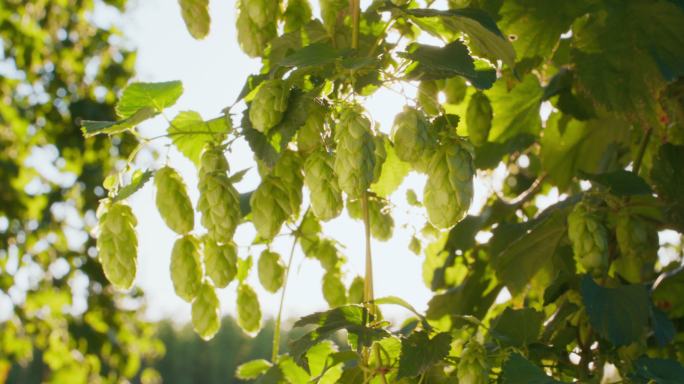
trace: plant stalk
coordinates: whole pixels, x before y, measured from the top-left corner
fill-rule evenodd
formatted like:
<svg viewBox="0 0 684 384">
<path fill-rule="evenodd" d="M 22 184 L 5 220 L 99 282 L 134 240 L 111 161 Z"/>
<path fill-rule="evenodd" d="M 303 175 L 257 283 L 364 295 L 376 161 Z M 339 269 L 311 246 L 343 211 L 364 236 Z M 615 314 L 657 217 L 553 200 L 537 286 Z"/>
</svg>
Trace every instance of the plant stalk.
<svg viewBox="0 0 684 384">
<path fill-rule="evenodd" d="M 352 23 L 352 49 L 358 49 L 359 42 L 360 8 L 360 0 L 351 0 L 350 5 L 351 9 Z"/>
<path fill-rule="evenodd" d="M 365 240 L 365 267 L 364 290 L 364 302 L 368 309 L 370 315 L 374 315 L 375 313 L 374 305 L 372 303 L 374 299 L 373 278 L 372 256 L 369 212 L 368 201 L 368 193 L 366 190 L 362 197 L 362 205 Z"/>
<path fill-rule="evenodd" d="M 639 173 L 641 164 L 650 140 L 652 133 L 652 129 L 649 125 L 645 131 L 644 136 L 641 141 L 637 156 L 634 161 L 633 167 L 633 171 L 637 176 Z"/>
<path fill-rule="evenodd" d="M 280 340 L 281 326 L 282 315 L 284 304 L 285 297 L 289 274 L 292 263 L 296 245 L 299 238 L 298 230 L 294 236 L 294 237 L 291 249 L 286 268 L 279 306 L 279 308 L 274 327 L 273 343 L 272 350 L 272 354 L 271 361 L 276 364 L 276 360 L 279 355 Z"/>
</svg>

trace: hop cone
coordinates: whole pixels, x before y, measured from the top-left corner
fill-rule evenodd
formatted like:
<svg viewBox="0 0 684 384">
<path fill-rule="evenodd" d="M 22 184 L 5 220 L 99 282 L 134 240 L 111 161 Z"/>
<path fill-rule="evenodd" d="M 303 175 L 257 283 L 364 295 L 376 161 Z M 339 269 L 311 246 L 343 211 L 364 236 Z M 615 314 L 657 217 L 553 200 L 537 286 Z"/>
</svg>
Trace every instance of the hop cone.
<svg viewBox="0 0 684 384">
<path fill-rule="evenodd" d="M 350 108 L 342 112 L 335 134 L 337 145 L 337 151 L 334 163 L 334 169 L 338 177 L 338 183 L 342 190 L 352 197 L 358 197 L 365 192 L 373 181 L 375 165 L 375 144 L 371 130 L 371 122 L 355 108 Z"/>
<path fill-rule="evenodd" d="M 394 221 L 389 208 L 389 203 L 387 200 L 374 196 L 369 196 L 368 201 L 369 218 L 371 233 L 374 238 L 384 241 L 389 240 L 392 236 L 394 225 Z M 362 204 L 360 200 L 355 200 L 348 202 L 347 206 L 350 217 L 359 220 L 363 220 Z"/>
<path fill-rule="evenodd" d="M 392 130 L 392 138 L 397 156 L 403 161 L 411 163 L 418 161 L 428 155 L 434 146 L 434 140 L 430 137 L 428 128 L 429 122 L 421 112 L 414 108 L 409 107 L 405 107 L 403 111 L 396 116 Z"/>
<path fill-rule="evenodd" d="M 418 102 L 426 114 L 434 116 L 439 114 L 440 108 L 438 100 L 438 96 L 439 88 L 435 81 L 422 81 L 419 85 L 418 89 L 417 98 Z"/>
<path fill-rule="evenodd" d="M 238 315 L 237 320 L 240 327 L 247 332 L 252 333 L 259 331 L 261 319 L 261 312 L 258 298 L 251 286 L 243 283 L 239 285 L 237 295 L 237 311 Z"/>
<path fill-rule="evenodd" d="M 191 311 L 193 328 L 204 340 L 209 340 L 217 333 L 220 327 L 219 301 L 214 288 L 210 283 L 204 282 L 199 289 L 196 298 L 193 302 Z"/>
<path fill-rule="evenodd" d="M 381 175 L 383 165 L 387 157 L 386 146 L 385 148 L 386 142 L 389 146 L 389 140 L 385 134 L 379 133 L 373 136 L 374 148 L 374 163 L 372 183 L 374 183 L 378 181 Z"/>
<path fill-rule="evenodd" d="M 274 167 L 272 173 L 275 177 L 279 178 L 283 187 L 287 191 L 290 207 L 289 216 L 297 216 L 302 202 L 303 175 L 302 172 L 302 162 L 297 152 L 286 150 L 280 158 Z"/>
<path fill-rule="evenodd" d="M 306 256 L 308 257 L 317 259 L 320 263 L 322 268 L 326 271 L 331 271 L 338 270 L 340 266 L 344 261 L 343 257 L 339 253 L 335 243 L 331 239 L 322 238 L 313 246 L 308 247 L 306 251 Z"/>
<path fill-rule="evenodd" d="M 339 307 L 347 303 L 346 290 L 338 271 L 329 271 L 324 274 L 322 286 L 323 294 L 324 298 L 330 307 Z"/>
<path fill-rule="evenodd" d="M 657 231 L 655 227 L 639 217 L 625 213 L 620 213 L 617 218 L 616 229 L 616 234 L 617 242 L 620 252 L 620 257 L 615 261 L 616 269 L 621 276 L 633 283 L 638 283 L 642 282 L 643 272 L 652 269 L 652 264 L 657 258 L 657 254 L 659 246 Z"/>
<path fill-rule="evenodd" d="M 157 188 L 156 201 L 157 208 L 166 225 L 178 234 L 185 234 L 191 231 L 194 226 L 194 211 L 183 181 L 181 177 L 173 168 L 166 166 L 157 171 L 155 178 L 155 184 Z"/>
<path fill-rule="evenodd" d="M 277 22 L 277 19 L 279 11 L 279 0 L 243 0 L 242 4 L 249 17 L 259 28 Z"/>
<path fill-rule="evenodd" d="M 261 253 L 258 262 L 258 274 L 261 285 L 269 292 L 274 293 L 278 291 L 283 286 L 285 274 L 285 268 L 278 253 L 266 250 Z"/>
<path fill-rule="evenodd" d="M 599 273 L 605 270 L 608 265 L 608 235 L 606 229 L 597 216 L 592 213 L 586 203 L 582 202 L 576 204 L 573 210 L 568 216 L 568 235 L 572 244 L 575 258 L 580 265 L 588 272 Z"/>
<path fill-rule="evenodd" d="M 446 102 L 449 104 L 458 104 L 462 102 L 465 98 L 467 91 L 467 85 L 462 77 L 458 76 L 447 79 L 445 82 L 444 91 L 446 98 Z"/>
<path fill-rule="evenodd" d="M 486 384 L 488 381 L 488 370 L 486 360 L 486 352 L 482 345 L 474 340 L 470 340 L 463 351 L 457 369 L 458 384 Z"/>
<path fill-rule="evenodd" d="M 324 107 L 316 103 L 311 109 L 307 118 L 303 126 L 299 130 L 297 136 L 297 147 L 299 152 L 305 154 L 311 153 L 322 146 L 323 142 L 323 135 L 325 132 L 325 125 L 326 111 Z"/>
<path fill-rule="evenodd" d="M 171 272 L 171 278 L 176 294 L 185 301 L 190 302 L 194 299 L 202 283 L 202 268 L 200 264 L 200 258 L 198 242 L 192 235 L 186 235 L 176 240 L 172 250 L 170 270 Z"/>
<path fill-rule="evenodd" d="M 445 228 L 451 227 L 461 220 L 469 208 L 473 195 L 473 183 L 474 169 L 470 153 L 458 143 L 452 143 L 438 148 L 430 160 L 427 171 L 428 178 L 424 188 L 424 202 L 430 222 L 436 227 Z"/>
<path fill-rule="evenodd" d="M 242 4 L 241 1 L 239 8 L 236 24 L 238 42 L 242 50 L 251 57 L 257 57 L 263 55 L 269 42 L 277 36 L 277 24 L 273 22 L 263 26 L 259 26 L 250 18 L 249 13 Z"/>
<path fill-rule="evenodd" d="M 137 221 L 130 207 L 121 202 L 113 203 L 105 202 L 100 205 L 98 210 L 99 228 L 96 246 L 98 251 L 99 259 L 103 267 L 104 274 L 113 285 L 122 289 L 127 289 L 131 287 L 135 278 L 137 266 L 137 239 L 135 228 Z"/>
<path fill-rule="evenodd" d="M 267 133 L 270 129 L 278 124 L 282 119 L 287 107 L 289 92 L 289 87 L 285 81 L 278 79 L 264 81 L 260 86 L 250 106 L 249 115 L 250 120 L 254 128 L 263 133 Z"/>
<path fill-rule="evenodd" d="M 271 239 L 278 234 L 284 222 L 290 217 L 292 208 L 290 201 L 290 197 L 287 190 L 280 179 L 271 174 L 265 177 L 250 198 L 250 203 L 252 210 L 252 221 L 259 235 L 266 239 Z"/>
<path fill-rule="evenodd" d="M 484 93 L 480 92 L 476 92 L 470 99 L 466 113 L 466 124 L 469 138 L 472 143 L 477 146 L 480 146 L 486 142 L 491 128 L 493 113 L 490 101 Z"/>
<path fill-rule="evenodd" d="M 342 195 L 333 167 L 333 158 L 325 150 L 321 149 L 309 155 L 304 164 L 304 171 L 305 175 L 304 182 L 311 192 L 310 197 L 312 209 L 317 218 L 321 220 L 326 221 L 339 216 L 343 207 Z"/>
<path fill-rule="evenodd" d="M 354 304 L 359 304 L 363 302 L 364 297 L 364 280 L 361 276 L 356 276 L 350 285 L 349 289 L 348 298 L 349 303 Z"/>
<path fill-rule="evenodd" d="M 218 242 L 230 243 L 241 217 L 239 198 L 238 193 L 232 185 L 226 173 L 227 165 L 222 153 L 217 148 L 209 147 L 203 152 L 199 174 L 199 194 L 198 209 L 202 215 L 202 224 L 208 231 L 209 237 Z"/>
<path fill-rule="evenodd" d="M 204 267 L 207 275 L 213 282 L 216 287 L 223 288 L 227 286 L 235 277 L 237 273 L 237 251 L 234 243 L 232 242 L 220 245 L 209 239 L 205 239 L 204 244 Z"/>
<path fill-rule="evenodd" d="M 307 0 L 288 0 L 287 8 L 283 16 L 285 24 L 285 31 L 286 33 L 295 31 L 307 24 L 311 20 L 312 14 L 311 6 Z"/>
</svg>

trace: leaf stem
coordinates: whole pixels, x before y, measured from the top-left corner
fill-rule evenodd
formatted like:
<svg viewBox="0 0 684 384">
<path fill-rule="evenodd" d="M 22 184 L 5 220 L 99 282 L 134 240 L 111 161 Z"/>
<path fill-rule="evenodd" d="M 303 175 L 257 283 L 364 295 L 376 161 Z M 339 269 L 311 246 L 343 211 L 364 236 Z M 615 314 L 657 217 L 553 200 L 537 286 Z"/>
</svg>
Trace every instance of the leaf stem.
<svg viewBox="0 0 684 384">
<path fill-rule="evenodd" d="M 639 173 L 641 164 L 650 140 L 652 133 L 652 129 L 649 125 L 645 131 L 644 136 L 641 141 L 637 156 L 634 161 L 633 167 L 633 171 L 637 176 Z"/>
</svg>

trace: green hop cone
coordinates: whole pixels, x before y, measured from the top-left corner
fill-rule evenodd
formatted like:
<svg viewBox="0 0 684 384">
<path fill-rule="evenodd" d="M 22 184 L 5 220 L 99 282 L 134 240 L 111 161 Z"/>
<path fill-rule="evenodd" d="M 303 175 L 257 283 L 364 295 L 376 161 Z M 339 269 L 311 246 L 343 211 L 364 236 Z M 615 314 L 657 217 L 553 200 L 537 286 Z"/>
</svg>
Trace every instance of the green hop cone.
<svg viewBox="0 0 684 384">
<path fill-rule="evenodd" d="M 333 167 L 333 158 L 325 150 L 321 149 L 309 155 L 304 164 L 304 170 L 305 176 L 304 181 L 310 192 L 311 207 L 316 217 L 323 221 L 327 221 L 336 217 L 340 214 L 343 208 L 342 194 Z"/>
<path fill-rule="evenodd" d="M 493 115 L 491 104 L 487 96 L 483 93 L 478 91 L 471 96 L 466 113 L 466 123 L 468 135 L 471 142 L 476 146 L 480 146 L 487 142 L 487 138 L 489 134 L 491 127 Z"/>
<path fill-rule="evenodd" d="M 324 298 L 330 307 L 338 307 L 347 304 L 346 289 L 341 280 L 341 277 L 337 271 L 329 271 L 323 276 L 322 289 Z"/>
<path fill-rule="evenodd" d="M 323 238 L 318 241 L 314 246 L 308 247 L 306 255 L 308 257 L 316 259 L 320 262 L 322 268 L 326 271 L 331 271 L 338 270 L 340 266 L 344 261 L 337 248 L 335 242 L 329 239 Z"/>
<path fill-rule="evenodd" d="M 261 310 L 257 295 L 253 289 L 247 284 L 243 283 L 239 285 L 237 293 L 237 317 L 238 325 L 244 330 L 249 333 L 255 333 L 260 329 L 261 317 Z"/>
<path fill-rule="evenodd" d="M 394 221 L 390 211 L 389 202 L 385 199 L 375 196 L 369 196 L 368 201 L 369 218 L 371 233 L 372 236 L 377 239 L 383 241 L 389 240 L 392 236 L 394 225 Z M 348 212 L 351 217 L 358 220 L 363 220 L 362 202 L 359 198 L 358 200 L 349 201 L 347 205 Z"/>
<path fill-rule="evenodd" d="M 245 53 L 251 57 L 258 57 L 264 54 L 268 44 L 273 38 L 277 37 L 277 25 L 275 22 L 259 27 L 250 17 L 248 13 L 243 6 L 241 1 L 239 8 L 236 22 L 237 36 L 238 42 L 240 47 Z"/>
<path fill-rule="evenodd" d="M 332 34 L 334 32 L 339 21 L 343 19 L 343 14 L 348 8 L 348 0 L 319 0 L 320 5 L 321 17 L 328 32 Z"/>
<path fill-rule="evenodd" d="M 421 254 L 422 246 L 421 242 L 414 234 L 411 239 L 409 243 L 409 250 L 416 255 L 420 255 Z"/>
<path fill-rule="evenodd" d="M 185 301 L 190 302 L 195 298 L 202 283 L 202 269 L 200 261 L 199 245 L 197 239 L 190 235 L 186 235 L 176 240 L 173 247 L 172 251 L 170 268 L 171 278 L 176 294 Z"/>
<path fill-rule="evenodd" d="M 290 197 L 287 190 L 280 179 L 271 174 L 265 177 L 250 198 L 250 203 L 252 210 L 252 221 L 259 235 L 265 239 L 271 239 L 280 232 L 281 227 L 290 216 L 292 207 L 290 201 Z"/>
<path fill-rule="evenodd" d="M 417 95 L 417 99 L 424 112 L 429 115 L 434 116 L 440 114 L 440 107 L 438 99 L 439 87 L 435 81 L 421 81 L 418 88 Z"/>
<path fill-rule="evenodd" d="M 135 228 L 137 221 L 130 207 L 121 202 L 113 203 L 106 201 L 100 204 L 97 215 L 99 220 L 98 234 L 96 245 L 100 261 L 103 267 L 104 274 L 111 283 L 118 288 L 127 289 L 131 287 L 135 278 L 137 266 L 137 239 Z"/>
<path fill-rule="evenodd" d="M 307 0 L 288 0 L 286 10 L 283 16 L 285 24 L 284 28 L 286 33 L 295 31 L 306 25 L 311 20 L 312 14 L 311 6 Z"/>
<path fill-rule="evenodd" d="M 464 79 L 459 76 L 458 76 L 447 79 L 445 82 L 444 91 L 446 98 L 446 102 L 449 104 L 459 104 L 465 99 L 467 92 L 467 85 Z"/>
<path fill-rule="evenodd" d="M 607 230 L 596 215 L 591 212 L 589 206 L 584 202 L 577 203 L 568 217 L 567 221 L 568 227 L 568 235 L 572 245 L 576 261 L 587 271 L 591 273 L 598 274 L 606 270 L 608 263 L 608 235 Z"/>
<path fill-rule="evenodd" d="M 334 162 L 334 169 L 338 177 L 338 182 L 341 189 L 353 198 L 361 196 L 373 182 L 376 159 L 375 150 L 375 142 L 371 129 L 371 121 L 356 108 L 351 107 L 343 111 L 335 133 L 337 145 L 337 151 Z"/>
<path fill-rule="evenodd" d="M 385 144 L 390 145 L 387 136 L 381 133 L 377 133 L 373 138 L 374 144 L 374 163 L 372 183 L 377 182 L 380 178 L 382 171 L 383 165 L 387 158 L 387 154 Z"/>
<path fill-rule="evenodd" d="M 243 0 L 242 5 L 250 18 L 259 28 L 277 22 L 280 0 Z"/>
<path fill-rule="evenodd" d="M 657 254 L 659 247 L 658 233 L 656 228 L 638 216 L 632 215 L 622 211 L 617 217 L 616 228 L 616 236 L 618 247 L 620 251 L 620 256 L 615 262 L 617 272 L 627 280 L 633 283 L 641 283 L 645 272 L 653 269 L 653 264 L 657 259 Z"/>
<path fill-rule="evenodd" d="M 457 369 L 458 384 L 484 384 L 488 383 L 488 371 L 486 359 L 486 352 L 483 346 L 475 340 L 471 339 L 464 348 Z"/>
<path fill-rule="evenodd" d="M 202 339 L 207 340 L 211 339 L 218 331 L 220 327 L 220 322 L 219 301 L 214 288 L 210 283 L 204 282 L 199 289 L 196 297 L 192 304 L 192 310 L 191 312 L 193 328 L 199 334 Z"/>
<path fill-rule="evenodd" d="M 255 129 L 265 134 L 282 120 L 284 113 L 287 108 L 289 92 L 289 86 L 284 80 L 276 79 L 264 81 L 259 87 L 250 106 L 249 113 L 249 119 Z"/>
<path fill-rule="evenodd" d="M 210 17 L 208 10 L 209 0 L 180 0 L 179 4 L 181 8 L 181 14 L 187 28 L 191 35 L 196 39 L 203 39 L 209 33 Z"/>
<path fill-rule="evenodd" d="M 302 169 L 302 162 L 297 152 L 286 150 L 278 160 L 273 169 L 272 174 L 276 177 L 280 179 L 282 185 L 287 192 L 290 206 L 289 216 L 298 216 L 302 201 L 303 176 Z"/>
<path fill-rule="evenodd" d="M 285 275 L 285 267 L 282 262 L 279 254 L 265 249 L 261 254 L 258 261 L 258 274 L 260 283 L 268 292 L 275 293 L 283 286 Z"/>
<path fill-rule="evenodd" d="M 418 161 L 428 154 L 434 148 L 434 141 L 429 134 L 429 123 L 423 113 L 414 108 L 409 107 L 405 107 L 404 110 L 395 117 L 392 132 L 392 139 L 397 156 L 403 161 L 411 163 Z"/>
<path fill-rule="evenodd" d="M 304 124 L 299 130 L 297 134 L 297 147 L 299 152 L 303 154 L 309 154 L 320 148 L 323 144 L 323 136 L 325 132 L 326 109 L 321 105 L 317 103 L 314 103 Z"/>
<path fill-rule="evenodd" d="M 209 144 L 203 150 L 200 160 L 199 177 L 202 177 L 207 174 L 215 172 L 226 173 L 229 171 L 229 165 L 222 150 L 217 145 Z"/>
<path fill-rule="evenodd" d="M 236 276 L 237 272 L 237 250 L 234 243 L 218 244 L 212 240 L 207 238 L 204 242 L 204 250 L 203 255 L 204 267 L 206 274 L 212 281 L 216 287 L 223 288 L 227 286 Z"/>
<path fill-rule="evenodd" d="M 156 200 L 157 208 L 162 218 L 168 227 L 177 233 L 182 235 L 191 231 L 194 226 L 194 211 L 183 181 L 181 177 L 173 168 L 167 166 L 158 170 L 155 176 L 155 184 L 157 189 Z"/>
<path fill-rule="evenodd" d="M 352 304 L 359 304 L 363 302 L 364 288 L 364 280 L 361 276 L 356 276 L 352 282 L 349 288 L 348 298 L 348 302 Z"/>
<path fill-rule="evenodd" d="M 199 174 L 199 190 L 200 194 L 197 206 L 202 215 L 202 224 L 208 231 L 209 237 L 215 241 L 223 243 L 230 243 L 241 218 L 239 195 L 228 178 L 222 162 L 217 157 L 215 148 L 209 147 L 203 152 Z"/>
<path fill-rule="evenodd" d="M 450 143 L 438 148 L 430 160 L 427 171 L 428 178 L 424 188 L 424 202 L 430 223 L 439 228 L 448 228 L 459 222 L 467 212 L 473 197 L 473 184 L 474 168 L 471 155 L 460 143 Z"/>
</svg>

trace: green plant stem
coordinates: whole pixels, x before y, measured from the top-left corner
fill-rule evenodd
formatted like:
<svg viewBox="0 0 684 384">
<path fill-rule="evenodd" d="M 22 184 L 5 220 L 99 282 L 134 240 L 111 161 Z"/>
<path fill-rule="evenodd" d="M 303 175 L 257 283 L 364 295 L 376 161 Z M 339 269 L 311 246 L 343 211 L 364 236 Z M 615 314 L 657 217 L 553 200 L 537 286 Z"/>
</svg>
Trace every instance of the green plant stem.
<svg viewBox="0 0 684 384">
<path fill-rule="evenodd" d="M 362 204 L 365 244 L 365 268 L 364 291 L 364 302 L 368 308 L 370 314 L 374 315 L 375 311 L 372 303 L 374 300 L 373 277 L 372 258 L 371 243 L 370 224 L 368 202 L 368 192 L 364 192 L 361 203 Z"/>
<path fill-rule="evenodd" d="M 271 360 L 274 364 L 279 354 L 281 326 L 282 315 L 289 274 L 293 259 L 297 242 L 299 238 L 298 228 L 294 235 L 293 241 L 285 272 L 285 275 L 280 299 L 279 308 L 274 327 L 272 354 Z"/>
<path fill-rule="evenodd" d="M 352 25 L 352 49 L 358 49 L 359 41 L 360 17 L 360 0 L 351 0 L 350 7 L 351 5 Z"/>
<path fill-rule="evenodd" d="M 638 175 L 641 167 L 642 161 L 649 143 L 652 133 L 652 129 L 649 125 L 646 129 L 638 151 L 637 156 L 634 161 L 633 168 L 633 172 Z"/>
</svg>

